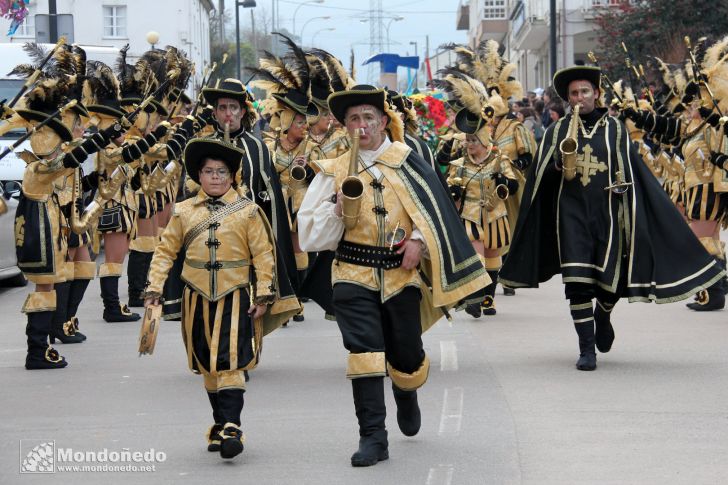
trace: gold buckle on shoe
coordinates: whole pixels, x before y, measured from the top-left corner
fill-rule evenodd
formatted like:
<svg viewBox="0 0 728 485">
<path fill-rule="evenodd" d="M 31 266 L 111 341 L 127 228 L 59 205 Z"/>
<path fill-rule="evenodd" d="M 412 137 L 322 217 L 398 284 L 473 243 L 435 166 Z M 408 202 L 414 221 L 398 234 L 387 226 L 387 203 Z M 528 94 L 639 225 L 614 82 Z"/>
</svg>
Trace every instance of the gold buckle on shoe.
<svg viewBox="0 0 728 485">
<path fill-rule="evenodd" d="M 53 348 L 49 346 L 46 351 L 45 354 L 45 358 L 48 362 L 57 363 L 62 361 L 63 359 L 57 351 Z"/>
<path fill-rule="evenodd" d="M 76 329 L 72 321 L 70 320 L 63 324 L 63 331 L 66 336 L 75 336 L 76 334 Z"/>
</svg>

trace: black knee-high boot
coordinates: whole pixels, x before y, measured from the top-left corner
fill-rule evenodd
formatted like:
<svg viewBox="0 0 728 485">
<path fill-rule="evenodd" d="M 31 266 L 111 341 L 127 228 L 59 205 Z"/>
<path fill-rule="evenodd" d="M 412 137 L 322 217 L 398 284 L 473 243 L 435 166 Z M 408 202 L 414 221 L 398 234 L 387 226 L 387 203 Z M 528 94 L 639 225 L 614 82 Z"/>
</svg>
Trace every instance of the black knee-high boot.
<svg viewBox="0 0 728 485">
<path fill-rule="evenodd" d="M 49 335 L 51 345 L 56 339 L 65 344 L 79 343 L 84 340 L 79 336 L 75 335 L 75 329 L 70 321 L 68 317 L 68 311 L 71 281 L 63 281 L 65 282 L 53 284 L 57 296 L 56 305 L 56 309 L 53 315 L 51 329 Z"/>
<path fill-rule="evenodd" d="M 125 322 L 136 321 L 141 318 L 139 314 L 130 312 L 126 306 L 121 304 L 119 300 L 118 287 L 119 276 L 104 276 L 99 278 L 101 290 L 101 296 L 103 301 L 104 307 L 103 317 L 106 322 Z"/>
<path fill-rule="evenodd" d="M 611 323 L 611 313 L 616 303 L 615 301 L 608 301 L 597 298 L 594 310 L 595 334 L 596 347 L 600 352 L 605 353 L 609 352 L 612 346 L 615 336 L 614 330 Z"/>
<path fill-rule="evenodd" d="M 129 298 L 128 307 L 141 307 L 144 303 L 141 297 L 146 285 L 146 280 L 148 268 L 147 255 L 152 253 L 147 253 L 134 250 L 130 250 L 128 258 L 127 269 L 128 292 Z"/>
<path fill-rule="evenodd" d="M 596 362 L 595 339 L 594 316 L 591 298 L 572 298 L 570 301 L 570 310 L 574 325 L 579 338 L 580 357 L 576 364 L 577 369 L 586 371 L 595 370 L 597 365 Z"/>
<path fill-rule="evenodd" d="M 68 307 L 67 311 L 68 319 L 73 325 L 75 331 L 75 335 L 79 337 L 83 340 L 86 340 L 86 336 L 79 331 L 79 324 L 77 314 L 78 309 L 91 280 L 87 279 L 74 279 L 71 283 L 69 294 Z"/>
<path fill-rule="evenodd" d="M 220 454 L 222 458 L 232 458 L 243 451 L 244 436 L 240 428 L 241 422 L 241 413 L 244 406 L 244 389 L 227 389 L 217 391 L 217 399 L 219 414 L 224 424 L 221 436 Z"/>
<path fill-rule="evenodd" d="M 485 289 L 485 297 L 482 304 L 482 311 L 483 315 L 496 315 L 496 310 L 494 302 L 494 297 L 498 279 L 499 270 L 487 270 L 487 272 L 492 281 Z"/>
<path fill-rule="evenodd" d="M 51 329 L 54 311 L 43 311 L 27 313 L 28 322 L 26 327 L 27 345 L 27 351 L 25 367 L 29 370 L 42 369 L 51 369 L 64 368 L 68 364 L 64 357 L 60 356 L 57 351 L 48 345 L 48 336 Z"/>
<path fill-rule="evenodd" d="M 371 466 L 378 462 L 389 458 L 387 432 L 385 427 L 386 411 L 384 396 L 383 377 L 368 377 L 352 379 L 352 385 L 355 410 L 359 425 L 359 433 L 360 437 L 358 450 L 351 456 L 351 464 L 356 467 Z"/>
<path fill-rule="evenodd" d="M 218 397 L 217 392 L 207 392 L 212 409 L 214 423 L 208 431 L 207 435 L 208 445 L 208 451 L 213 452 L 219 452 L 222 438 L 221 435 L 225 421 L 221 416 L 219 410 Z"/>
<path fill-rule="evenodd" d="M 398 425 L 402 433 L 407 436 L 414 436 L 418 433 L 421 426 L 421 412 L 418 403 L 416 390 L 406 391 L 399 388 L 393 383 L 392 386 L 395 402 L 397 406 L 397 419 Z"/>
</svg>

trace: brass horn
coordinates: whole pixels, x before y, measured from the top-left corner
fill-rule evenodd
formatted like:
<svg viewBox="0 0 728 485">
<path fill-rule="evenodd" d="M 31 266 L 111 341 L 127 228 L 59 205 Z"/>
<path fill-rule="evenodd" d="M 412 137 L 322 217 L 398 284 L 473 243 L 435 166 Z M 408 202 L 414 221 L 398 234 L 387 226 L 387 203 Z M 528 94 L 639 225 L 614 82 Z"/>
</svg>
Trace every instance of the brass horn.
<svg viewBox="0 0 728 485">
<path fill-rule="evenodd" d="M 72 189 L 71 212 L 69 224 L 72 231 L 76 234 L 82 234 L 90 229 L 103 212 L 104 202 L 99 193 L 84 211 L 81 215 L 78 209 L 77 200 L 82 200 L 83 195 L 81 191 L 80 174 L 80 170 L 76 169 L 74 172 Z"/>
<path fill-rule="evenodd" d="M 570 122 L 566 138 L 561 141 L 559 147 L 562 157 L 563 176 L 568 181 L 574 180 L 576 173 L 576 154 L 578 147 L 578 134 L 579 112 L 580 105 L 577 103 L 573 108 Z"/>
<path fill-rule="evenodd" d="M 358 175 L 358 163 L 359 153 L 360 129 L 356 129 L 352 136 L 352 145 L 350 151 L 350 159 L 348 175 L 342 182 L 341 189 L 343 195 L 342 208 L 342 214 L 344 221 L 345 228 L 350 230 L 356 227 L 361 210 L 361 199 L 363 195 L 364 187 L 363 183 Z"/>
</svg>

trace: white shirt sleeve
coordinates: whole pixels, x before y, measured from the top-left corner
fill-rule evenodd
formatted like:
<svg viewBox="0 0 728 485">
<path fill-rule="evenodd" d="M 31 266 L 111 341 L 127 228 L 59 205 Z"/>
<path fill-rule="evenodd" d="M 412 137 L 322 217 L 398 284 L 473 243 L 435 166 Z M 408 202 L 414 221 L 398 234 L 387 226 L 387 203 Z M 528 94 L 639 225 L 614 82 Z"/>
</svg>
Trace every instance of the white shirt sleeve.
<svg viewBox="0 0 728 485">
<path fill-rule="evenodd" d="M 429 259 L 429 251 L 426 242 L 425 238 L 421 231 L 414 226 L 412 232 L 409 239 L 415 240 L 421 242 L 423 247 L 422 257 Z"/>
<path fill-rule="evenodd" d="M 311 252 L 327 250 L 335 250 L 344 233 L 344 224 L 342 218 L 335 215 L 334 210 L 336 204 L 331 201 L 332 197 L 335 193 L 335 178 L 320 172 L 313 179 L 307 190 L 297 215 L 299 245 L 303 251 Z"/>
</svg>

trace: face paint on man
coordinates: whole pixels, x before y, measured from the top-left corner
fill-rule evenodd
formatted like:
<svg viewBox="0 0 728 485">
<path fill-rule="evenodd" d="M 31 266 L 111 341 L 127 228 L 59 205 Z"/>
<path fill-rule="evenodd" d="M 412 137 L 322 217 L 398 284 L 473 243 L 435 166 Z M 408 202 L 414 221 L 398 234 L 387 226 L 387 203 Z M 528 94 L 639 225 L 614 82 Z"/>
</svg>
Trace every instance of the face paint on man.
<svg viewBox="0 0 728 485">
<path fill-rule="evenodd" d="M 345 117 L 345 125 L 350 134 L 359 129 L 361 130 L 360 139 L 360 149 L 365 150 L 377 150 L 384 140 L 387 117 L 375 107 L 370 105 L 360 105 L 348 108 Z"/>
</svg>

